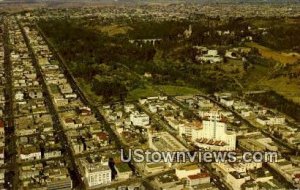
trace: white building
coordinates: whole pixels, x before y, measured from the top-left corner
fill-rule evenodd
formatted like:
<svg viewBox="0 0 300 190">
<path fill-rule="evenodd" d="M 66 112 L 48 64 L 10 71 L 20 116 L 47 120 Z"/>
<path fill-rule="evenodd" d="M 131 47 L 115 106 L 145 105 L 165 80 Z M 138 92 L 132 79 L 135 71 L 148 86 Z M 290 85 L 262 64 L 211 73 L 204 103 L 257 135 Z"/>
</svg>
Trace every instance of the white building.
<svg viewBox="0 0 300 190">
<path fill-rule="evenodd" d="M 270 125 L 281 125 L 285 124 L 285 117 L 281 116 L 274 116 L 272 117 L 268 117 Z"/>
<path fill-rule="evenodd" d="M 218 63 L 223 61 L 223 58 L 222 57 L 218 55 L 218 51 L 216 50 L 209 50 L 206 52 L 208 53 L 201 56 L 196 56 L 196 59 L 203 62 L 212 63 Z"/>
<path fill-rule="evenodd" d="M 142 127 L 146 126 L 150 124 L 150 119 L 148 115 L 144 113 L 134 112 L 130 114 L 130 120 L 132 124 L 132 125 L 136 126 L 140 126 Z"/>
<path fill-rule="evenodd" d="M 76 99 L 77 98 L 77 94 L 73 93 L 69 93 L 71 94 L 64 94 L 64 98 L 69 99 Z"/>
<path fill-rule="evenodd" d="M 250 176 L 249 176 L 245 173 L 240 173 L 236 171 L 235 171 L 228 173 L 228 175 L 226 177 L 226 182 L 235 190 L 240 190 L 242 189 L 242 185 L 248 180 L 250 180 Z"/>
<path fill-rule="evenodd" d="M 45 160 L 46 159 L 47 159 L 59 157 L 61 156 L 61 151 L 59 150 L 56 150 L 52 151 L 48 151 L 44 153 Z"/>
<path fill-rule="evenodd" d="M 227 131 L 227 126 L 225 122 L 220 121 L 220 116 L 216 114 L 213 115 L 212 114 L 208 120 L 203 120 L 203 128 L 200 130 L 196 130 L 192 132 L 192 141 L 196 142 L 197 139 L 205 138 L 224 142 L 226 146 L 223 146 L 224 150 L 235 150 L 236 148 L 236 133 Z"/>
<path fill-rule="evenodd" d="M 210 100 L 202 98 L 199 98 L 198 101 L 198 106 L 201 108 L 212 108 L 214 105 Z"/>
<path fill-rule="evenodd" d="M 232 96 L 232 94 L 228 92 L 225 92 L 221 93 L 214 93 L 214 95 L 219 102 L 221 98 L 231 98 Z"/>
<path fill-rule="evenodd" d="M 208 50 L 207 55 L 213 56 L 217 56 L 218 54 L 218 50 Z"/>
<path fill-rule="evenodd" d="M 39 99 L 43 98 L 43 93 L 40 91 L 30 91 L 29 93 L 29 97 L 33 99 Z"/>
<path fill-rule="evenodd" d="M 66 83 L 66 84 L 59 85 L 60 92 L 63 94 L 69 94 L 73 93 L 73 90 L 70 85 Z"/>
<path fill-rule="evenodd" d="M 42 155 L 41 154 L 40 150 L 38 150 L 38 148 L 31 146 L 28 146 L 21 148 L 20 153 L 20 159 L 23 160 L 29 161 L 34 160 L 40 160 Z"/>
<path fill-rule="evenodd" d="M 225 57 L 232 59 L 237 59 L 238 58 L 236 53 L 232 51 L 226 50 L 225 55 Z"/>
<path fill-rule="evenodd" d="M 233 106 L 234 102 L 234 100 L 229 98 L 221 98 L 220 101 L 220 103 L 224 104 L 225 106 L 229 107 Z"/>
<path fill-rule="evenodd" d="M 149 104 L 149 108 L 150 112 L 155 113 L 159 110 L 158 109 L 157 105 Z"/>
<path fill-rule="evenodd" d="M 134 104 L 128 104 L 124 105 L 124 111 L 127 113 L 131 112 L 135 107 L 134 108 Z"/>
<path fill-rule="evenodd" d="M 240 110 L 240 114 L 244 117 L 249 117 L 252 113 L 252 111 L 250 110 L 242 109 L 244 110 Z"/>
<path fill-rule="evenodd" d="M 239 190 L 242 189 L 242 185 L 247 181 L 250 180 L 250 176 L 244 171 L 248 169 L 253 169 L 256 165 L 255 163 L 250 165 L 241 163 L 233 167 L 232 165 L 225 163 L 213 163 L 212 165 L 216 170 L 217 172 L 222 174 L 223 175 L 226 182 L 228 184 L 235 190 Z"/>
<path fill-rule="evenodd" d="M 201 170 L 198 165 L 191 165 L 187 166 L 184 166 L 176 168 L 175 172 L 176 176 L 180 179 L 187 178 L 188 176 L 195 175 L 201 173 Z"/>
<path fill-rule="evenodd" d="M 148 128 L 148 136 L 149 142 L 148 140 L 149 145 L 149 149 L 150 148 L 156 151 L 188 151 L 188 149 L 177 140 L 177 139 L 167 132 L 161 132 L 153 134 L 152 133 Z"/>
<path fill-rule="evenodd" d="M 277 116 L 270 116 L 264 117 L 266 116 L 259 116 L 261 117 L 257 117 L 256 121 L 260 124 L 265 126 L 266 125 L 281 125 L 285 124 L 285 117 Z"/>
<path fill-rule="evenodd" d="M 87 159 L 83 159 L 82 158 L 81 163 L 84 169 L 84 176 L 87 183 L 89 187 L 97 186 L 100 185 L 107 184 L 111 182 L 112 174 L 111 176 L 112 172 L 108 165 L 104 165 L 100 162 L 93 162 L 91 163 L 86 160 Z"/>
<path fill-rule="evenodd" d="M 20 101 L 24 99 L 24 93 L 20 92 L 22 91 L 17 91 L 15 95 L 15 100 Z"/>
<path fill-rule="evenodd" d="M 221 63 L 223 60 L 223 58 L 219 56 L 203 55 L 205 56 L 199 56 L 201 57 L 197 56 L 196 58 L 197 60 L 207 63 Z"/>
</svg>

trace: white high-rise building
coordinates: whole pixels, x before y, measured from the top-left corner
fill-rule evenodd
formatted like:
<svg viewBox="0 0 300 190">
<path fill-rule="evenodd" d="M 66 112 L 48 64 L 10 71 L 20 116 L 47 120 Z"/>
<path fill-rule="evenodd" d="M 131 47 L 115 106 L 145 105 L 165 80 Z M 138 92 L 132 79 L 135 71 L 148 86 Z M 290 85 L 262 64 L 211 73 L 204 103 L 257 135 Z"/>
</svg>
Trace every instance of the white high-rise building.
<svg viewBox="0 0 300 190">
<path fill-rule="evenodd" d="M 210 139 L 223 142 L 226 144 L 223 146 L 223 150 L 235 150 L 236 148 L 236 133 L 227 131 L 227 127 L 226 123 L 222 122 L 221 119 L 220 115 L 215 113 L 216 114 L 211 114 L 207 120 L 203 120 L 203 128 L 199 130 L 199 129 L 193 131 L 192 134 L 192 141 L 196 141 L 198 139 L 205 138 L 210 140 Z"/>
</svg>

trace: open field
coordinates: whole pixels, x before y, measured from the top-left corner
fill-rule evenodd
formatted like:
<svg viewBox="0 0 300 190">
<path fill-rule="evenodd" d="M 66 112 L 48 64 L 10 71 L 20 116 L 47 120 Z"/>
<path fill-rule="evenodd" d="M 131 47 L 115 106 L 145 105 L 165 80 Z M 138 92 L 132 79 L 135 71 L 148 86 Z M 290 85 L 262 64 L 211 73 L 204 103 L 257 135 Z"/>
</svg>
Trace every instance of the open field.
<svg viewBox="0 0 300 190">
<path fill-rule="evenodd" d="M 156 91 L 155 90 L 152 86 L 147 85 L 147 86 L 144 87 L 146 88 L 138 88 L 133 90 L 128 93 L 127 100 L 138 100 L 140 98 L 152 96 L 157 96 L 160 94 Z"/>
<path fill-rule="evenodd" d="M 157 85 L 157 87 L 165 93 L 171 96 L 180 95 L 190 95 L 199 94 L 200 91 L 196 89 L 188 87 L 179 86 L 167 85 Z"/>
<path fill-rule="evenodd" d="M 198 94 L 201 92 L 198 90 L 193 88 L 180 86 L 166 85 L 156 85 L 155 87 L 159 88 L 162 91 L 168 95 L 172 96 L 179 95 L 193 95 Z M 152 85 L 148 85 L 144 88 L 138 88 L 131 91 L 129 93 L 127 97 L 127 100 L 137 100 L 140 98 L 152 96 L 158 96 L 159 94 L 160 93 L 151 86 Z"/>
<path fill-rule="evenodd" d="M 231 77 L 236 77 L 241 78 L 245 73 L 245 72 L 243 68 L 243 61 L 239 59 L 240 60 L 228 59 L 228 62 L 224 64 L 223 64 L 220 66 L 224 72 L 226 72 L 227 75 Z"/>
<path fill-rule="evenodd" d="M 272 90 L 283 96 L 287 99 L 291 100 L 299 104 L 300 104 L 300 81 L 297 81 L 297 79 L 290 79 L 286 77 L 280 77 L 269 79 L 268 71 L 269 72 L 270 71 L 268 67 L 265 67 L 260 65 L 256 65 L 255 68 L 247 73 L 246 84 L 247 82 L 247 89 L 252 90 L 256 90 L 265 89 Z"/>
<path fill-rule="evenodd" d="M 110 25 L 104 26 L 95 26 L 94 28 L 103 33 L 105 33 L 109 36 L 111 37 L 117 35 L 121 34 L 125 34 L 130 30 L 132 30 L 132 28 L 127 26 L 122 26 L 114 24 Z"/>
<path fill-rule="evenodd" d="M 297 103 L 300 104 L 300 81 L 296 81 L 296 79 L 292 80 L 284 77 L 279 77 L 279 78 L 268 80 L 263 80 L 261 81 L 261 85 L 267 86 L 271 88 L 271 89 L 275 91 L 279 94 L 284 96 L 284 97 Z"/>
<path fill-rule="evenodd" d="M 291 64 L 296 62 L 300 60 L 300 54 L 294 53 L 285 53 L 277 51 L 271 49 L 253 42 L 250 42 L 245 44 L 250 47 L 254 47 L 258 49 L 262 56 L 269 59 L 272 59 L 279 62 L 283 64 Z"/>
<path fill-rule="evenodd" d="M 300 82 L 298 78 L 290 78 L 289 76 L 281 75 L 274 77 L 274 73 L 283 73 L 285 68 L 278 68 L 276 64 L 272 66 L 267 62 L 260 62 L 259 64 L 255 64 L 245 72 L 241 82 L 244 86 L 246 90 L 272 90 L 288 99 L 300 104 Z M 290 70 L 285 72 L 296 73 L 298 67 L 295 63 L 294 65 L 289 67 Z"/>
</svg>

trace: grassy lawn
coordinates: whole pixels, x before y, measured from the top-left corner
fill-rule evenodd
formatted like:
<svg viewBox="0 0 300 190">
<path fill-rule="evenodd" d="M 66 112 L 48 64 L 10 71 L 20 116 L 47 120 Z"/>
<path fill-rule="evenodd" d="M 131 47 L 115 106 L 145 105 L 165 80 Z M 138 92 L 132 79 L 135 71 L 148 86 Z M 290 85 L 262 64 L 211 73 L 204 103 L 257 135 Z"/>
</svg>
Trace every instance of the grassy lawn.
<svg viewBox="0 0 300 190">
<path fill-rule="evenodd" d="M 138 100 L 140 98 L 153 96 L 157 96 L 160 94 L 152 88 L 153 87 L 148 85 L 144 88 L 138 88 L 133 90 L 128 93 L 127 100 Z"/>
<path fill-rule="evenodd" d="M 247 73 L 247 75 L 245 79 L 247 86 L 246 86 L 248 90 L 253 90 L 266 89 L 273 90 L 280 94 L 284 96 L 288 99 L 292 100 L 297 103 L 300 103 L 300 82 L 295 79 L 290 79 L 287 77 L 279 77 L 270 79 L 268 73 L 270 71 L 268 67 L 266 67 L 259 65 L 255 65 L 255 68 L 250 69 Z"/>
<path fill-rule="evenodd" d="M 279 62 L 283 64 L 291 64 L 297 62 L 299 59 L 300 61 L 300 56 L 299 54 L 295 55 L 290 54 L 277 51 L 271 49 L 253 42 L 250 42 L 245 44 L 250 47 L 254 47 L 258 49 L 262 56 L 269 59 L 272 59 Z"/>
<path fill-rule="evenodd" d="M 220 67 L 225 71 L 226 75 L 228 75 L 232 77 L 237 77 L 241 78 L 245 73 L 243 67 L 243 61 L 241 60 L 228 59 L 228 62 L 224 64 L 221 64 Z M 233 73 L 234 71 L 238 71 L 237 73 Z"/>
<path fill-rule="evenodd" d="M 127 163 L 119 163 L 121 164 L 117 164 L 116 167 L 118 168 L 119 172 L 130 172 L 131 170 Z"/>
<path fill-rule="evenodd" d="M 252 68 L 247 71 L 246 78 L 244 79 L 247 86 L 250 90 L 254 90 L 258 89 L 258 87 L 262 85 L 261 82 L 263 80 L 268 76 L 267 74 L 269 70 L 268 67 L 267 67 L 260 65 L 255 65 L 254 68 Z"/>
<path fill-rule="evenodd" d="M 200 91 L 194 88 L 180 86 L 164 85 L 157 85 L 157 87 L 161 89 L 161 90 L 167 94 L 172 96 L 177 95 L 190 95 L 199 94 L 200 92 Z"/>
<path fill-rule="evenodd" d="M 261 81 L 262 86 L 263 85 L 268 86 L 275 91 L 280 94 L 287 98 L 287 99 L 292 100 L 297 103 L 300 104 L 300 82 L 295 79 L 291 79 L 284 77 L 279 77 L 279 78 L 268 80 Z"/>
<path fill-rule="evenodd" d="M 198 90 L 193 88 L 187 87 L 178 86 L 166 85 L 157 85 L 158 88 L 165 93 L 171 96 L 180 95 L 191 95 L 198 94 L 201 92 Z M 128 93 L 127 100 L 137 100 L 140 98 L 155 96 L 158 96 L 159 94 L 160 93 L 151 86 L 152 85 L 148 85 L 144 88 L 139 88 L 135 89 Z"/>
<path fill-rule="evenodd" d="M 125 34 L 130 30 L 134 30 L 130 27 L 126 26 L 122 26 L 114 24 L 110 25 L 102 26 L 95 26 L 94 28 L 97 30 L 103 32 L 101 33 L 106 33 L 107 35 L 111 37 L 117 35 L 121 34 Z"/>
</svg>

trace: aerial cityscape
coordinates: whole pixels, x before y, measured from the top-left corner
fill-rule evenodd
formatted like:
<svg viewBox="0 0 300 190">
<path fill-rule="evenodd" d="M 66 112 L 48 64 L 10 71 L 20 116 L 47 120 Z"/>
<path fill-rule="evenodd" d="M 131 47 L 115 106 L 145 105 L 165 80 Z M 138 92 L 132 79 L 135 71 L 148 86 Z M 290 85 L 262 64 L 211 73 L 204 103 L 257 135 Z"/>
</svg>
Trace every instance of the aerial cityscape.
<svg viewBox="0 0 300 190">
<path fill-rule="evenodd" d="M 27 190 L 228 190 L 271 190 L 300 189 L 300 2 L 296 0 L 285 1 L 281 0 L 188 0 L 184 1 L 126 0 L 87 0 L 81 1 L 61 0 L 0 0 L 0 189 Z"/>
</svg>

